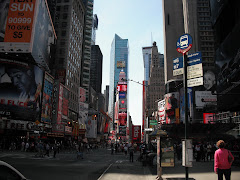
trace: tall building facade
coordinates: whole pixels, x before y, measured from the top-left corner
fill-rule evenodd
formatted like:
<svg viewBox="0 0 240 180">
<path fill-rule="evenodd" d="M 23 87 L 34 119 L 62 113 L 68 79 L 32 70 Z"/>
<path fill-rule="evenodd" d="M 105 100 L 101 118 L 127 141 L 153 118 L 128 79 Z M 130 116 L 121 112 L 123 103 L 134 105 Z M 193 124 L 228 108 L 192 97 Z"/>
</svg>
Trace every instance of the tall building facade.
<svg viewBox="0 0 240 180">
<path fill-rule="evenodd" d="M 83 0 L 83 2 L 85 6 L 86 11 L 85 16 L 84 36 L 83 51 L 83 57 L 81 71 L 82 69 L 81 78 L 81 86 L 87 90 L 86 93 L 86 97 L 88 101 L 89 95 L 90 76 L 91 52 L 91 47 L 92 35 L 93 11 L 93 7 L 94 1 L 92 0 Z"/>
<path fill-rule="evenodd" d="M 164 59 L 163 53 L 159 55 L 157 45 L 156 47 L 156 42 L 154 42 L 152 47 L 151 60 L 149 83 L 148 92 L 149 104 L 147 104 L 148 112 L 148 116 L 151 116 L 153 112 L 157 111 L 158 107 L 158 103 L 157 105 L 158 100 L 162 100 L 164 97 L 165 92 L 164 73 L 164 68 L 162 63 Z"/>
<path fill-rule="evenodd" d="M 128 78 L 128 56 L 129 52 L 128 39 L 123 39 L 116 34 L 115 35 L 113 41 L 112 40 L 110 59 L 110 76 L 109 95 L 109 105 L 108 112 L 109 110 L 109 115 L 112 119 L 114 116 L 114 110 L 115 97 L 117 85 L 119 81 L 119 75 L 121 71 L 125 72 L 126 78 L 127 80 Z"/>
<path fill-rule="evenodd" d="M 58 37 L 57 41 L 55 59 L 53 73 L 60 82 L 68 88 L 70 92 L 69 98 L 69 114 L 72 114 L 72 116 L 77 117 L 78 109 L 78 102 L 80 82 L 81 67 L 82 57 L 83 35 L 84 23 L 85 9 L 82 1 L 74 0 L 70 1 L 56 1 L 56 10 L 54 24 L 56 31 L 57 37 Z"/>
<path fill-rule="evenodd" d="M 103 56 L 99 46 L 97 45 L 92 45 L 91 48 L 91 59 L 90 76 L 90 85 L 97 93 L 101 93 L 102 83 L 102 64 Z"/>
</svg>

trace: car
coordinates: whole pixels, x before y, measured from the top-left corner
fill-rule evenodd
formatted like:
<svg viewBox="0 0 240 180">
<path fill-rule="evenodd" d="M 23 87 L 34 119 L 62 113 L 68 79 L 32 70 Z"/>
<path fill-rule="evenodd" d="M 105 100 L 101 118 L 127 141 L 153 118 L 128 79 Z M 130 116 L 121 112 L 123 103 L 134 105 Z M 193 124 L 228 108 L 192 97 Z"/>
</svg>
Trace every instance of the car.
<svg viewBox="0 0 240 180">
<path fill-rule="evenodd" d="M 19 172 L 19 171 L 9 164 L 5 162 L 0 160 L 0 179 L 3 180 L 29 180 L 25 177 L 24 176 L 24 175 Z"/>
</svg>

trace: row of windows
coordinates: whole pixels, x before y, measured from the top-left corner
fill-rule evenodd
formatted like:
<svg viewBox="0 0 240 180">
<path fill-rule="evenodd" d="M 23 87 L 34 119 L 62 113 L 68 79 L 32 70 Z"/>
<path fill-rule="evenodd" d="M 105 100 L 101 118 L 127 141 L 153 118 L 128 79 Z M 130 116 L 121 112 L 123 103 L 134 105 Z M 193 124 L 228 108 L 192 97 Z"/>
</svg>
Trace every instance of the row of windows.
<svg viewBox="0 0 240 180">
<path fill-rule="evenodd" d="M 57 12 L 63 11 L 64 12 L 68 12 L 69 6 L 70 5 L 65 5 L 63 6 L 57 6 L 56 9 Z"/>
<path fill-rule="evenodd" d="M 71 0 L 57 0 L 57 3 L 65 2 L 69 2 Z"/>
</svg>

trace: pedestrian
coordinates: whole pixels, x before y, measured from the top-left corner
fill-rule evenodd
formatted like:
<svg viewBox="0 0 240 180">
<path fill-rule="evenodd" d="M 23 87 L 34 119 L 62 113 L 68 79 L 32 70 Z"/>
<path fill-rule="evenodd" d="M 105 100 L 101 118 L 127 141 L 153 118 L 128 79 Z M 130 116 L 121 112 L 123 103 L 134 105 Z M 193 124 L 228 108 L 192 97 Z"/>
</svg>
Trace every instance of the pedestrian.
<svg viewBox="0 0 240 180">
<path fill-rule="evenodd" d="M 56 143 L 55 143 L 53 147 L 54 154 L 53 157 L 56 158 L 57 150 L 58 152 L 58 147 Z"/>
<path fill-rule="evenodd" d="M 26 142 L 25 147 L 25 152 L 27 152 L 29 148 L 29 144 L 30 143 Z"/>
<path fill-rule="evenodd" d="M 47 155 L 49 158 L 49 155 L 50 147 L 48 143 L 46 145 L 46 153 L 43 155 Z"/>
<path fill-rule="evenodd" d="M 215 151 L 214 160 L 214 170 L 217 175 L 218 173 L 218 180 L 223 180 L 223 175 L 224 175 L 226 180 L 230 180 L 231 178 L 231 167 L 232 163 L 234 160 L 234 158 L 232 154 L 229 150 L 225 149 L 225 142 L 223 140 L 219 140 L 216 145 L 219 149 Z"/>
<path fill-rule="evenodd" d="M 133 162 L 134 149 L 132 145 L 129 149 L 130 158 L 130 162 Z"/>
<path fill-rule="evenodd" d="M 124 147 L 125 156 L 127 156 L 127 152 L 128 148 L 126 143 Z"/>
<path fill-rule="evenodd" d="M 21 151 L 24 151 L 25 146 L 25 142 L 23 141 L 22 140 L 21 147 Z"/>
</svg>

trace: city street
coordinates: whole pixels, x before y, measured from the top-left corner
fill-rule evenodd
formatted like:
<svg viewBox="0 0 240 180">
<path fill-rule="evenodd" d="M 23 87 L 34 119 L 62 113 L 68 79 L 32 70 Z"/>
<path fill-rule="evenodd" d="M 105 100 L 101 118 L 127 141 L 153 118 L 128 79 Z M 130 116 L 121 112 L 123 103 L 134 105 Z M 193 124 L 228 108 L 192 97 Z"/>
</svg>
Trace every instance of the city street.
<svg viewBox="0 0 240 180">
<path fill-rule="evenodd" d="M 129 163 L 129 156 L 126 156 L 122 153 L 111 155 L 110 149 L 98 149 L 88 154 L 84 153 L 84 159 L 77 159 L 75 153 L 60 152 L 54 159 L 51 152 L 51 157 L 37 158 L 34 157 L 35 153 L 25 152 L 1 152 L 0 159 L 12 165 L 28 178 L 32 180 L 51 180 L 55 179 L 62 180 L 112 180 L 131 180 L 135 179 L 140 180 L 154 180 L 157 176 L 157 172 L 156 165 L 151 166 L 142 166 L 141 162 L 136 161 L 138 154 L 134 154 L 134 163 Z M 213 161 L 207 162 L 197 162 L 193 161 L 193 168 L 189 168 L 189 178 L 192 180 L 217 180 L 217 175 L 213 171 Z M 163 174 L 162 176 L 164 180 L 172 180 L 185 179 L 185 168 L 181 166 L 181 161 L 176 160 L 174 168 L 163 168 Z M 231 180 L 239 180 L 240 174 L 240 170 L 239 166 L 232 166 L 232 171 Z"/>
<path fill-rule="evenodd" d="M 148 167 L 144 166 L 144 168 L 141 163 L 136 161 L 137 154 L 133 163 L 129 163 L 129 156 L 126 156 L 121 153 L 111 155 L 110 149 L 98 149 L 94 150 L 88 154 L 84 153 L 84 159 L 77 159 L 75 154 L 71 153 L 61 153 L 57 154 L 56 158 L 53 158 L 51 152 L 51 157 L 37 158 L 34 157 L 35 153 L 27 152 L 2 152 L 0 155 L 0 159 L 10 164 L 17 169 L 24 175 L 28 178 L 34 180 L 50 180 L 54 179 L 63 180 L 69 179 L 74 180 L 95 180 L 99 179 L 103 180 L 112 179 L 136 179 L 144 180 L 153 179 Z"/>
</svg>

